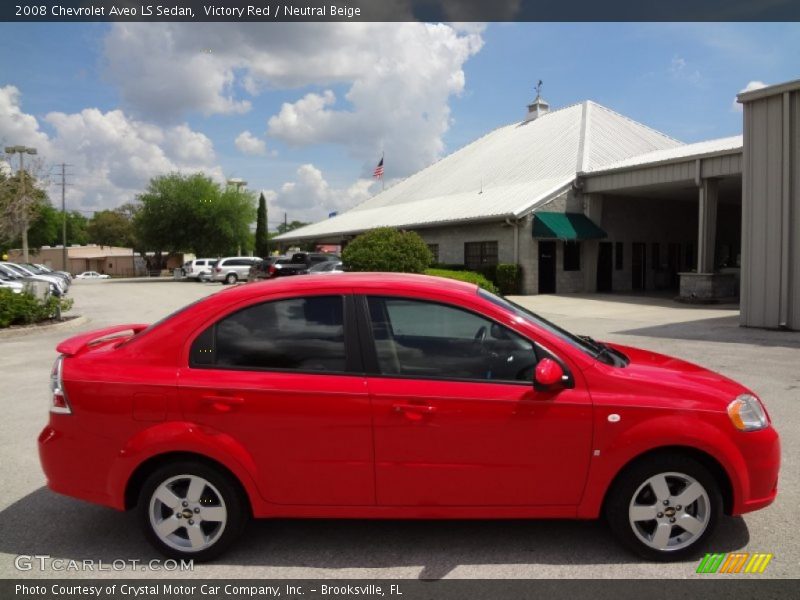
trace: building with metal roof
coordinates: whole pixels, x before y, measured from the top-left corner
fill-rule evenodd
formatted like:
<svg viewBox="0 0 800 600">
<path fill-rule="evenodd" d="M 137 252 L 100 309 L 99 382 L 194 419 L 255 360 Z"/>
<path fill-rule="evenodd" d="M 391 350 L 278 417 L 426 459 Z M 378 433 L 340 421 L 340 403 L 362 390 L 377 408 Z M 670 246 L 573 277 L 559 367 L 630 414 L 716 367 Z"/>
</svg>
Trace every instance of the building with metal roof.
<svg viewBox="0 0 800 600">
<path fill-rule="evenodd" d="M 348 211 L 277 237 L 278 242 L 312 241 L 343 244 L 359 233 L 380 226 L 415 230 L 426 240 L 438 263 L 463 265 L 472 270 L 487 270 L 500 263 L 518 264 L 522 269 L 521 293 L 609 291 L 673 291 L 678 299 L 701 302 L 738 299 L 741 291 L 743 325 L 800 328 L 800 201 L 798 197 L 800 130 L 800 81 L 740 94 L 744 109 L 745 134 L 687 145 L 589 100 L 554 110 L 537 95 L 522 122 L 500 127 Z"/>
</svg>

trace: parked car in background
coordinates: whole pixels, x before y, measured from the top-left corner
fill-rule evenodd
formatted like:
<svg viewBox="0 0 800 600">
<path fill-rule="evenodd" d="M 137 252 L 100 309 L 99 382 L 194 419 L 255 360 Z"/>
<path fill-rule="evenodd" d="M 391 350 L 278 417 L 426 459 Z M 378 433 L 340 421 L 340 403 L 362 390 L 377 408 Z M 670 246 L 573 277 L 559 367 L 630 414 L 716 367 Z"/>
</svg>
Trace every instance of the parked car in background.
<svg viewBox="0 0 800 600">
<path fill-rule="evenodd" d="M 47 272 L 64 275 L 65 276 L 71 281 L 73 278 L 71 274 L 69 272 L 65 271 L 55 271 L 44 265 L 38 264 L 38 262 L 35 266 Z"/>
<path fill-rule="evenodd" d="M 309 275 L 328 274 L 337 274 L 345 272 L 342 261 L 324 261 L 326 262 L 319 263 L 309 268 L 308 273 Z"/>
<path fill-rule="evenodd" d="M 261 259 L 258 257 L 227 257 L 220 259 L 216 265 L 212 268 L 211 280 L 221 282 L 224 284 L 233 284 L 239 281 L 247 281 L 250 268 L 257 264 Z"/>
<path fill-rule="evenodd" d="M 304 274 L 308 273 L 309 269 L 318 264 L 330 261 L 341 261 L 340 257 L 334 254 L 303 252 L 299 252 L 293 254 L 288 261 L 279 261 L 270 267 L 269 272 L 269 278 Z"/>
<path fill-rule="evenodd" d="M 268 256 L 270 257 L 263 258 L 252 267 L 248 275 L 247 281 L 250 282 L 267 279 L 270 277 L 269 271 L 271 266 L 282 261 L 287 262 L 291 260 L 289 257 L 283 256 Z"/>
<path fill-rule="evenodd" d="M 211 277 L 213 267 L 217 265 L 218 259 L 203 258 L 187 261 L 182 267 L 185 278 L 201 281 L 210 279 Z"/>
<path fill-rule="evenodd" d="M 72 282 L 72 278 L 69 274 L 58 271 L 54 271 L 38 265 L 30 263 L 20 263 L 20 265 L 37 275 L 48 275 L 61 278 L 66 284 L 68 288 Z"/>
<path fill-rule="evenodd" d="M 76 275 L 75 279 L 107 279 L 111 277 L 106 274 L 101 274 L 95 271 L 87 271 Z"/>
<path fill-rule="evenodd" d="M 781 456 L 779 437 L 760 398 L 742 384 L 679 358 L 575 335 L 523 308 L 471 284 L 435 277 L 387 273 L 346 273 L 336 277 L 304 277 L 242 286 L 195 302 L 154 325 L 126 324 L 81 334 L 59 343 L 52 372 L 49 421 L 38 437 L 39 457 L 51 490 L 121 510 L 136 509 L 147 539 L 161 552 L 176 559 L 208 560 L 220 554 L 244 531 L 249 518 L 605 518 L 622 543 L 649 560 L 680 560 L 706 549 L 717 525 L 736 526 L 722 514 L 737 516 L 766 507 L 776 499 Z M 108 535 L 98 528 L 83 535 L 103 547 Z"/>
<path fill-rule="evenodd" d="M 0 274 L 0 288 L 10 289 L 15 293 L 21 293 L 24 288 L 24 284 L 22 281 L 13 279 L 1 273 Z"/>
<path fill-rule="evenodd" d="M 0 263 L 6 273 L 11 272 L 22 278 L 28 278 L 32 280 L 44 281 L 49 283 L 52 287 L 50 288 L 51 292 L 59 296 L 67 293 L 68 285 L 63 278 L 48 274 L 42 275 L 36 273 L 16 263 L 7 262 Z"/>
</svg>

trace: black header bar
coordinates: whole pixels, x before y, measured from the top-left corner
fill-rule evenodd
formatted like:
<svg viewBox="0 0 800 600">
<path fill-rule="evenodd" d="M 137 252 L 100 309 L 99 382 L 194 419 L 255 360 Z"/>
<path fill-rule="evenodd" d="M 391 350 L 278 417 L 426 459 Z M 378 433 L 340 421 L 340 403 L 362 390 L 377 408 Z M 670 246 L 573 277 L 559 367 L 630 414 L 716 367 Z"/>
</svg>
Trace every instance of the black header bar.
<svg viewBox="0 0 800 600">
<path fill-rule="evenodd" d="M 800 0 L 325 0 L 301 0 L 297 2 L 278 0 L 166 0 L 160 2 L 122 0 L 4 0 L 0 5 L 0 21 L 17 22 L 154 21 L 207 22 L 402 22 L 406 21 L 455 22 L 597 22 L 676 21 L 689 22 L 800 21 Z"/>
</svg>

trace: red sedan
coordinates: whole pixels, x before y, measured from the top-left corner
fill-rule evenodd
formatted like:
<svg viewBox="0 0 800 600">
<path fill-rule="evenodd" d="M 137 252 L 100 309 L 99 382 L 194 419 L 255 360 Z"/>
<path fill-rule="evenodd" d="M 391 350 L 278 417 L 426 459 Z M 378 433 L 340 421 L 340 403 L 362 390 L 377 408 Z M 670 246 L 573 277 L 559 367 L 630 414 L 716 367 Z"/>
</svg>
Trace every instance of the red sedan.
<svg viewBox="0 0 800 600">
<path fill-rule="evenodd" d="M 780 455 L 779 439 L 760 400 L 752 391 L 725 377 L 679 359 L 574 335 L 511 302 L 467 284 L 423 276 L 384 274 L 345 274 L 335 278 L 291 278 L 239 287 L 205 298 L 153 325 L 124 325 L 80 335 L 59 344 L 52 376 L 51 418 L 39 437 L 40 458 L 51 490 L 122 510 L 137 508 L 147 538 L 167 556 L 205 560 L 218 555 L 237 537 L 250 517 L 399 518 L 606 518 L 621 541 L 640 554 L 658 560 L 681 558 L 704 547 L 723 513 L 737 515 L 765 507 L 776 498 Z"/>
</svg>

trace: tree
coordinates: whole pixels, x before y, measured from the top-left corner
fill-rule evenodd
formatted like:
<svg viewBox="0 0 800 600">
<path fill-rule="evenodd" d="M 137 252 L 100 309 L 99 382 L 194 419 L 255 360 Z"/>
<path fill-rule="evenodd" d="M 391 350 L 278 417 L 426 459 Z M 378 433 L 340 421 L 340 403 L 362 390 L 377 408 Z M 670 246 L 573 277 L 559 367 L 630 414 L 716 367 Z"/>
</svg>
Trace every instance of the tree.
<svg viewBox="0 0 800 600">
<path fill-rule="evenodd" d="M 262 191 L 260 195 L 259 200 L 257 215 L 255 238 L 255 255 L 262 257 L 266 257 L 269 253 L 269 246 L 267 228 L 267 209 L 265 196 Z"/>
<path fill-rule="evenodd" d="M 77 211 L 71 211 L 66 214 L 67 226 L 67 238 L 66 243 L 69 245 L 75 244 L 82 245 L 89 243 L 88 230 L 89 219 Z M 59 235 L 59 240 L 54 245 L 61 244 L 61 239 Z"/>
<path fill-rule="evenodd" d="M 373 271 L 422 273 L 433 261 L 433 256 L 423 239 L 416 232 L 400 231 L 387 227 L 371 230 L 358 236 L 346 246 L 342 254 L 342 259 L 346 268 L 352 271 Z"/>
<path fill-rule="evenodd" d="M 105 210 L 96 212 L 88 224 L 87 231 L 88 237 L 91 242 L 104 246 L 113 246 L 128 247 L 134 245 L 134 233 L 132 220 L 118 209 L 116 210 Z"/>
<path fill-rule="evenodd" d="M 173 173 L 152 179 L 144 193 L 138 196 L 140 207 L 134 218 L 134 228 L 140 245 L 157 253 L 164 251 L 170 253 L 189 251 L 199 256 L 223 256 L 232 254 L 241 249 L 246 250 L 252 248 L 252 238 L 250 226 L 256 216 L 254 193 L 232 187 L 224 188 L 202 174 L 185 175 Z"/>
<path fill-rule="evenodd" d="M 295 220 L 288 223 L 279 223 L 276 229 L 277 233 L 281 234 L 309 225 L 309 223 Z"/>
<path fill-rule="evenodd" d="M 24 259 L 28 261 L 28 232 L 31 225 L 36 219 L 43 207 L 49 206 L 48 196 L 42 184 L 42 178 L 38 176 L 43 170 L 41 161 L 28 159 L 28 163 L 24 171 L 18 171 L 12 175 L 6 174 L 0 167 L 0 213 L 3 217 L 0 221 L 0 241 L 9 244 L 19 239 L 21 243 Z"/>
</svg>

